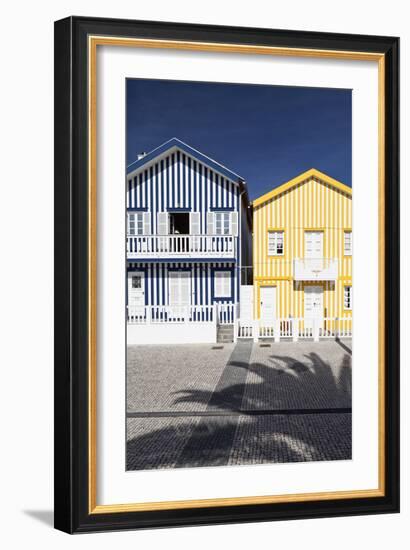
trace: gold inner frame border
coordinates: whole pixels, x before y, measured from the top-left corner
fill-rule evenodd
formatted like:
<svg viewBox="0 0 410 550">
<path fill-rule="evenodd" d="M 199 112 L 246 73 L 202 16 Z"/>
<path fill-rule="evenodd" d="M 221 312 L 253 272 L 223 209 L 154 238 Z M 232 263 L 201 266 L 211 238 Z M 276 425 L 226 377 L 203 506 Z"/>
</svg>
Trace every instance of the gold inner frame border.
<svg viewBox="0 0 410 550">
<path fill-rule="evenodd" d="M 385 57 L 383 53 L 291 48 L 235 44 L 130 38 L 88 35 L 88 126 L 89 130 L 88 151 L 88 190 L 89 212 L 88 235 L 89 254 L 88 261 L 88 299 L 89 303 L 88 326 L 89 349 L 88 360 L 89 401 L 88 406 L 89 419 L 88 426 L 88 509 L 90 514 L 96 514 L 232 506 L 347 499 L 358 498 L 372 498 L 385 496 L 385 295 L 385 91 Z M 131 503 L 127 504 L 97 505 L 97 386 L 96 382 L 97 372 L 96 332 L 97 314 L 96 294 L 97 236 L 96 227 L 97 217 L 96 208 L 97 186 L 96 156 L 97 142 L 96 114 L 97 96 L 97 46 L 115 46 L 141 48 L 170 49 L 230 53 L 246 53 L 276 56 L 322 58 L 374 61 L 378 63 L 378 212 L 379 258 L 378 263 L 379 287 L 378 350 L 379 354 L 378 375 L 378 489 L 339 491 L 226 498 Z"/>
</svg>

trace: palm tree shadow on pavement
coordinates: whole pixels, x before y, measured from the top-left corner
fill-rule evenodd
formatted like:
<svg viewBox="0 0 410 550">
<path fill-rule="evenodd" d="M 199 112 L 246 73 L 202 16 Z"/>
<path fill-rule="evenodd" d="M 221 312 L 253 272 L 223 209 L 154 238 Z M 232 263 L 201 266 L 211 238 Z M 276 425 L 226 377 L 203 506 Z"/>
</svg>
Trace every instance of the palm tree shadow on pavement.
<svg viewBox="0 0 410 550">
<path fill-rule="evenodd" d="M 128 418 L 127 470 L 249 464 L 276 463 L 327 460 L 345 460 L 351 458 L 351 358 L 348 353 L 344 354 L 341 361 L 333 367 L 316 352 L 309 352 L 302 360 L 286 355 L 271 355 L 263 362 L 230 361 L 228 376 L 223 374 L 214 391 L 186 389 L 175 392 L 174 403 L 198 404 L 207 406 L 203 413 L 153 418 Z"/>
</svg>

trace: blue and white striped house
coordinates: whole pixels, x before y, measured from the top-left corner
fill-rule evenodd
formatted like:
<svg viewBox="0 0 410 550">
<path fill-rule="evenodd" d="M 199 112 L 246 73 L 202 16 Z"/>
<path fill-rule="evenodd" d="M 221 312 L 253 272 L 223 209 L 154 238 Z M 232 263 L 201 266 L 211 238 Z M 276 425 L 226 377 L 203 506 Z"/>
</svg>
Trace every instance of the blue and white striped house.
<svg viewBox="0 0 410 550">
<path fill-rule="evenodd" d="M 252 251 L 251 214 L 245 181 L 237 174 L 176 138 L 172 138 L 149 153 L 140 155 L 127 169 L 127 282 L 128 344 L 153 343 L 215 342 L 220 325 L 231 325 L 233 337 L 241 284 L 249 284 Z"/>
</svg>

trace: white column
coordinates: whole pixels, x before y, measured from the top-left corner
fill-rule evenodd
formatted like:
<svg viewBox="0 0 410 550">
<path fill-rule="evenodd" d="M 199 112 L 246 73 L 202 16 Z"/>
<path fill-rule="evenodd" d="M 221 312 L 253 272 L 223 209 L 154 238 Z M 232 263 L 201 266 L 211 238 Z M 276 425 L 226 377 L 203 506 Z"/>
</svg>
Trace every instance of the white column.
<svg viewBox="0 0 410 550">
<path fill-rule="evenodd" d="M 237 308 L 237 304 L 233 304 L 233 325 L 234 331 L 233 340 L 235 344 L 237 342 L 238 332 L 238 327 Z"/>
<path fill-rule="evenodd" d="M 215 336 L 214 339 L 216 343 L 217 341 L 217 305 L 216 303 L 212 306 L 213 320 L 213 328 Z"/>
<path fill-rule="evenodd" d="M 281 342 L 280 341 L 280 320 L 278 319 L 275 320 L 274 331 L 274 341 L 277 343 Z"/>
<path fill-rule="evenodd" d="M 319 340 L 319 319 L 315 318 L 313 318 L 313 338 L 315 342 L 318 342 Z"/>
<path fill-rule="evenodd" d="M 252 327 L 253 333 L 253 340 L 254 342 L 258 342 L 259 336 L 259 320 L 254 320 L 253 323 Z"/>
<path fill-rule="evenodd" d="M 292 325 L 292 334 L 293 342 L 297 342 L 298 340 L 299 332 L 299 328 L 298 319 L 293 318 L 291 321 Z"/>
</svg>

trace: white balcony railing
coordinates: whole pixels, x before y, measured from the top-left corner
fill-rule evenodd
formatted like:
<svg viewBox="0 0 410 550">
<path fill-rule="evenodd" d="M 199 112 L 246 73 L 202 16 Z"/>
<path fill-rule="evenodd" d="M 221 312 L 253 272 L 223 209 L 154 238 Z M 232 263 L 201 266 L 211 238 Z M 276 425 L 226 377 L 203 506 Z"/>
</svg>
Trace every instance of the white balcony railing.
<svg viewBox="0 0 410 550">
<path fill-rule="evenodd" d="M 139 235 L 139 236 L 127 235 L 127 255 L 128 259 L 156 258 L 165 259 L 180 257 L 189 258 L 215 257 L 220 258 L 234 258 L 236 254 L 236 238 L 232 235 Z"/>
<path fill-rule="evenodd" d="M 294 260 L 294 281 L 332 281 L 337 279 L 338 273 L 338 260 L 335 258 L 303 258 Z"/>
</svg>

